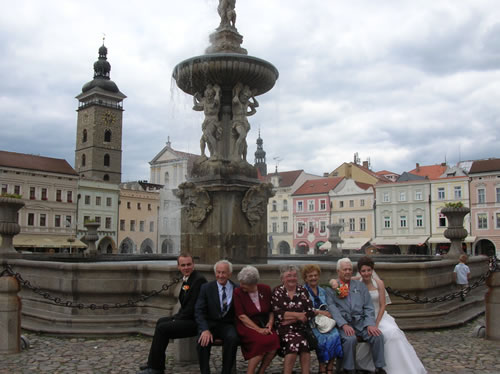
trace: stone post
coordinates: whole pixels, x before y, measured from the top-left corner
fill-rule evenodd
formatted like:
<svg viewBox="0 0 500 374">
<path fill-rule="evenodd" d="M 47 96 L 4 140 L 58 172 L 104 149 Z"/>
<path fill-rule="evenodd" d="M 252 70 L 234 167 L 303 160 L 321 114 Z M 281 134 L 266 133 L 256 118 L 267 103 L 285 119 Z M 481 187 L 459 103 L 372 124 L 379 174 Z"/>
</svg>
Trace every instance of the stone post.
<svg viewBox="0 0 500 374">
<path fill-rule="evenodd" d="M 20 290 L 19 282 L 13 277 L 4 276 L 0 278 L 0 354 L 12 354 L 20 352 L 20 345 L 21 305 L 21 301 L 17 294 Z"/>
<path fill-rule="evenodd" d="M 84 239 L 88 246 L 86 253 L 86 255 L 93 256 L 97 255 L 96 241 L 97 241 L 99 237 L 98 236 L 97 230 L 100 226 L 100 224 L 96 222 L 88 222 L 83 225 L 87 228 L 87 233 L 84 238 Z"/>
<path fill-rule="evenodd" d="M 454 259 L 458 259 L 464 252 L 462 248 L 462 244 L 463 240 L 467 237 L 468 232 L 463 226 L 464 217 L 471 211 L 468 207 L 446 207 L 441 209 L 441 213 L 447 217 L 448 221 L 448 227 L 445 231 L 443 235 L 451 241 L 450 249 L 446 255 L 447 258 Z"/>
<path fill-rule="evenodd" d="M 492 340 L 496 340 L 500 341 L 500 271 L 493 272 L 487 279 L 486 283 L 488 287 L 487 293 L 485 297 L 486 310 L 485 314 L 486 332 L 486 338 Z"/>
<path fill-rule="evenodd" d="M 4 197 L 0 196 L 0 234 L 2 237 L 2 243 L 0 247 L 0 258 L 20 258 L 21 256 L 15 249 L 13 245 L 13 237 L 20 232 L 20 227 L 17 221 L 17 213 L 25 204 L 21 199 L 8 197 Z"/>
</svg>

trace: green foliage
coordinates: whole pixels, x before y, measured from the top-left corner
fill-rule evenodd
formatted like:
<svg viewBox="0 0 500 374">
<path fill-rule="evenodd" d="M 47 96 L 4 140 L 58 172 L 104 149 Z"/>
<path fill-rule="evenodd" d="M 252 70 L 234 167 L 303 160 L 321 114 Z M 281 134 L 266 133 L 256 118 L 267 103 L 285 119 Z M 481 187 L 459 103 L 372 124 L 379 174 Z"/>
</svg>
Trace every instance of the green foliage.
<svg viewBox="0 0 500 374">
<path fill-rule="evenodd" d="M 21 199 L 22 199 L 22 195 L 16 194 L 6 193 L 2 193 L 1 195 L 0 193 L 0 197 L 10 198 Z"/>
<path fill-rule="evenodd" d="M 96 223 L 95 219 L 89 219 L 91 220 L 86 220 L 85 219 L 84 224 L 91 223 Z"/>
<path fill-rule="evenodd" d="M 462 208 L 464 207 L 463 203 L 459 201 L 460 202 L 451 202 L 445 203 L 445 207 L 448 208 Z"/>
</svg>

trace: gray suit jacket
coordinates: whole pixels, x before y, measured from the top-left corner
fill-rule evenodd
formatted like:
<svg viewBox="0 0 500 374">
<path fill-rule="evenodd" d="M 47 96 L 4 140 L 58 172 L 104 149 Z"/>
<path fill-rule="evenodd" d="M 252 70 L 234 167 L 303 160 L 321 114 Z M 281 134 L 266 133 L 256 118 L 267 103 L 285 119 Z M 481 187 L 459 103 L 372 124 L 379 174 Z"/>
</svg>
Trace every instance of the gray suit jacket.
<svg viewBox="0 0 500 374">
<path fill-rule="evenodd" d="M 344 298 L 339 298 L 335 291 L 330 288 L 326 288 L 326 297 L 329 311 L 332 315 L 339 327 L 348 324 L 356 330 L 361 331 L 368 326 L 375 326 L 375 317 L 374 308 L 368 289 L 361 281 L 351 280 L 350 285 L 349 296 Z"/>
</svg>

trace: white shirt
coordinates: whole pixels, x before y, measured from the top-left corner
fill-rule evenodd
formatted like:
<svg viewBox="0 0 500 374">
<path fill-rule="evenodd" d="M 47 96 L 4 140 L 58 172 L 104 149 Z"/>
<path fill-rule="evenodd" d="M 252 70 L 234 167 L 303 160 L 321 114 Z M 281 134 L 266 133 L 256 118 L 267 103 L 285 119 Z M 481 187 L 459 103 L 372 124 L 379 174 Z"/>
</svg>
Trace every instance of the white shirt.
<svg viewBox="0 0 500 374">
<path fill-rule="evenodd" d="M 226 289 L 226 302 L 229 310 L 230 303 L 231 305 L 233 290 L 233 285 L 230 283 L 232 282 L 227 281 L 225 285 L 224 285 Z M 221 311 L 223 307 L 222 298 L 222 289 L 223 285 L 222 285 L 218 282 L 217 282 L 219 294 L 219 298 L 221 309 Z"/>
<path fill-rule="evenodd" d="M 460 263 L 455 266 L 454 272 L 455 272 L 457 277 L 456 279 L 456 283 L 460 285 L 467 285 L 468 283 L 467 275 L 471 272 L 468 266 L 463 263 Z"/>
</svg>

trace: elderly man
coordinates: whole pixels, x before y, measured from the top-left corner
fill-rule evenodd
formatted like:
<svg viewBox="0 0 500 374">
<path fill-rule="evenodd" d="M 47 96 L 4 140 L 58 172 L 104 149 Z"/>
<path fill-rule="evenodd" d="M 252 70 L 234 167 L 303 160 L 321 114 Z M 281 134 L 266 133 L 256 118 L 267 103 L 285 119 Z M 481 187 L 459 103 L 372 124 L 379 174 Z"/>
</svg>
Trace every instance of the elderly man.
<svg viewBox="0 0 500 374">
<path fill-rule="evenodd" d="M 344 373 L 355 373 L 355 350 L 358 337 L 369 343 L 371 347 L 373 360 L 376 368 L 375 374 L 385 374 L 384 343 L 383 337 L 381 332 L 376 326 L 374 308 L 369 292 L 363 282 L 351 279 L 353 270 L 352 262 L 347 258 L 342 258 L 337 262 L 338 284 L 338 288 L 334 290 L 330 288 L 327 291 L 327 302 L 329 310 L 336 322 L 339 328 L 344 353 L 343 364 Z"/>
<path fill-rule="evenodd" d="M 223 351 L 222 374 L 230 374 L 234 364 L 239 340 L 237 334 L 235 327 L 235 314 L 233 304 L 233 291 L 236 286 L 230 279 L 232 272 L 232 265 L 229 261 L 221 260 L 214 265 L 214 269 L 216 280 L 205 284 L 201 287 L 200 294 L 196 303 L 195 310 L 195 318 L 198 325 L 199 336 L 197 350 L 201 374 L 210 374 L 210 367 L 209 363 L 211 346 L 214 340 L 218 338 L 223 340 Z"/>
<path fill-rule="evenodd" d="M 190 253 L 181 253 L 177 259 L 177 266 L 183 277 L 183 281 L 179 295 L 180 309 L 174 316 L 160 318 L 156 324 L 153 340 L 150 349 L 147 365 L 142 366 L 138 374 L 163 374 L 165 369 L 165 353 L 170 339 L 197 336 L 197 325 L 194 318 L 194 310 L 196 301 L 202 285 L 207 282 L 204 276 L 194 270 L 194 262 Z"/>
</svg>

